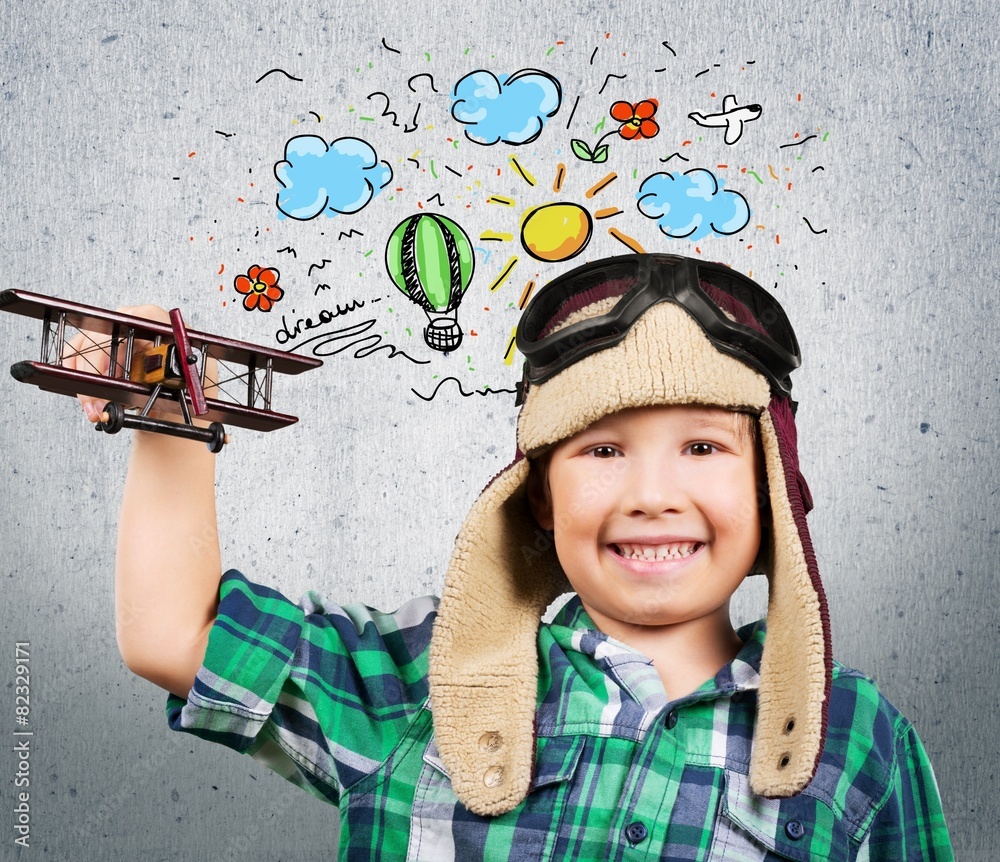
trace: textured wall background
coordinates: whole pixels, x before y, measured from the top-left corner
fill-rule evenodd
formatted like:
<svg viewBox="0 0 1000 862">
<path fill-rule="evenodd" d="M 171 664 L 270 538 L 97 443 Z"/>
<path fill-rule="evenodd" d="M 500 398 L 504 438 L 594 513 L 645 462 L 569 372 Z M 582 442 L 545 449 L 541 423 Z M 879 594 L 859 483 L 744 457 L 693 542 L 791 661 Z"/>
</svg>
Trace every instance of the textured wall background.
<svg viewBox="0 0 1000 862">
<path fill-rule="evenodd" d="M 0 3 L 0 246 L 5 284 L 111 308 L 144 302 L 183 308 L 189 326 L 276 345 L 281 313 L 290 321 L 355 301 L 366 302 L 322 331 L 374 320 L 371 331 L 407 354 L 350 349 L 299 379 L 278 378 L 277 408 L 299 414 L 300 424 L 271 435 L 234 431 L 234 444 L 217 459 L 223 562 L 295 596 L 311 589 L 391 610 L 412 594 L 438 591 L 456 531 L 479 490 L 512 456 L 515 409 L 510 394 L 462 395 L 512 387 L 520 364 L 504 356 L 528 280 L 542 284 L 570 265 L 627 250 L 608 226 L 647 248 L 722 259 L 774 289 L 794 323 L 806 358 L 795 380 L 802 466 L 816 499 L 809 521 L 832 609 L 836 657 L 869 673 L 917 727 L 934 764 L 959 859 L 989 859 L 1000 837 L 995 811 L 997 668 L 997 41 L 987 3 L 509 3 L 504 8 L 449 1 L 383 10 L 365 3 Z M 166 729 L 163 693 L 130 674 L 118 657 L 112 616 L 116 522 L 130 438 L 94 434 L 75 403 L 16 383 L 1 382 L 3 646 L 8 655 L 2 724 L 12 729 L 15 640 L 31 643 L 31 849 L 12 845 L 15 759 L 9 744 L 2 758 L 4 858 L 328 860 L 336 852 L 337 814 L 248 759 Z M 400 220 L 419 211 L 442 212 L 461 223 L 476 247 L 476 272 L 459 314 L 466 336 L 461 349 L 443 356 L 420 338 L 425 317 L 393 288 L 382 262 L 387 235 Z M 278 218 L 273 167 L 295 134 L 364 138 L 393 171 L 392 181 L 359 213 L 304 221 Z M 558 79 L 561 107 L 536 140 L 520 146 L 471 142 L 451 115 L 449 90 L 476 68 L 501 74 L 534 67 Z M 740 193 L 753 212 L 735 236 L 669 239 L 635 208 L 636 189 L 654 172 L 705 168 Z M 526 208 L 555 200 L 624 211 L 598 222 L 588 249 L 573 264 L 538 263 L 518 243 L 519 218 Z M 612 101 L 657 98 L 655 139 L 627 141 L 612 134 L 606 163 L 583 162 L 570 152 L 570 138 L 592 144 L 613 128 Z M 255 264 L 279 269 L 285 296 L 269 315 L 243 311 L 233 278 Z M 760 117 L 732 147 L 690 112 L 717 112 L 725 95 L 761 104 Z M 37 356 L 38 327 L 24 318 L 0 315 L 4 363 Z M 743 588 L 737 604 L 739 622 L 763 615 L 766 599 L 759 582 Z M 613 170 L 618 177 L 591 198 L 584 194 Z M 514 170 L 511 155 L 538 181 L 534 187 Z M 560 192 L 551 191 L 559 163 L 567 170 Z"/>
</svg>

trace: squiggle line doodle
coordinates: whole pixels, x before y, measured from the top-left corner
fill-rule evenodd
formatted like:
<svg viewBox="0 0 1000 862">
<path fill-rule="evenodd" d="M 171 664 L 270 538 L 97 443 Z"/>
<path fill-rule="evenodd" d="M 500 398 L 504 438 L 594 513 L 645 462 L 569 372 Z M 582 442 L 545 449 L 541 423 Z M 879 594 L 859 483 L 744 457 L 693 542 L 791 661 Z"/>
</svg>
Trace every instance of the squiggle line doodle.
<svg viewBox="0 0 1000 862">
<path fill-rule="evenodd" d="M 440 193 L 437 193 L 426 200 L 429 203 L 433 203 L 436 197 L 438 205 L 443 207 L 444 205 L 443 201 L 441 197 Z"/>
<path fill-rule="evenodd" d="M 421 73 L 412 76 L 408 79 L 407 84 L 408 88 L 416 94 L 417 90 L 413 85 L 414 80 L 425 77 L 429 79 L 432 92 L 439 93 L 435 86 L 435 83 L 432 75 L 428 73 Z"/>
<path fill-rule="evenodd" d="M 281 68 L 273 68 L 258 78 L 255 82 L 259 84 L 263 79 L 274 73 L 279 73 L 284 75 L 291 80 L 300 82 L 304 79 L 293 76 Z"/>
<path fill-rule="evenodd" d="M 606 77 L 604 82 L 598 92 L 599 95 L 603 94 L 604 90 L 611 79 L 614 78 L 623 80 L 626 79 L 627 75 L 620 75 L 609 73 Z"/>
<path fill-rule="evenodd" d="M 665 41 L 660 44 L 670 50 L 672 54 L 676 57 L 677 56 L 676 51 Z"/>
<path fill-rule="evenodd" d="M 290 246 L 285 247 L 277 250 L 277 253 L 290 253 L 297 258 L 297 254 L 295 249 Z"/>
<path fill-rule="evenodd" d="M 820 234 L 827 233 L 829 229 L 818 230 L 814 229 L 810 223 L 807 218 L 803 217 L 803 220 L 809 228 L 813 233 L 818 235 Z"/>
<path fill-rule="evenodd" d="M 782 145 L 778 148 L 785 148 L 797 146 L 804 144 L 807 141 L 817 137 L 817 134 L 812 134 L 799 141 Z"/>
<path fill-rule="evenodd" d="M 510 394 L 516 394 L 516 389 L 494 389 L 486 386 L 481 390 L 474 390 L 471 392 L 465 392 L 461 382 L 457 377 L 450 376 L 441 380 L 434 389 L 430 396 L 425 396 L 411 388 L 411 391 L 418 397 L 427 402 L 432 401 L 442 386 L 449 381 L 455 381 L 458 386 L 459 392 L 463 397 L 470 397 L 473 395 L 478 395 L 482 396 L 505 393 Z"/>
<path fill-rule="evenodd" d="M 365 235 L 361 232 L 352 228 L 349 232 L 341 231 L 338 237 L 338 240 L 346 238 L 350 238 L 354 236 L 363 236 Z"/>
<path fill-rule="evenodd" d="M 215 133 L 222 136 L 227 139 L 231 137 L 235 136 L 236 133 L 226 133 L 215 129 Z"/>
<path fill-rule="evenodd" d="M 417 107 L 414 113 L 412 121 L 412 125 L 404 125 L 403 129 L 404 133 L 411 133 L 417 130 L 417 117 L 422 104 L 418 103 Z"/>
<path fill-rule="evenodd" d="M 367 100 L 372 100 L 376 96 L 382 96 L 385 100 L 385 106 L 381 115 L 382 117 L 390 116 L 392 119 L 392 124 L 395 128 L 399 126 L 396 113 L 389 110 L 390 101 L 388 96 L 385 92 L 377 91 L 367 95 Z"/>
<path fill-rule="evenodd" d="M 311 264 L 308 270 L 307 276 L 311 277 L 314 269 L 323 269 L 327 263 L 333 262 L 329 259 L 322 259 L 322 262 L 318 264 Z"/>
<path fill-rule="evenodd" d="M 325 357 L 334 355 L 355 347 L 354 358 L 365 358 L 381 350 L 390 350 L 390 359 L 400 355 L 415 364 L 430 364 L 431 360 L 419 360 L 410 356 L 391 343 L 381 344 L 383 337 L 376 333 L 363 335 L 377 323 L 376 318 L 326 333 L 321 333 L 294 346 L 289 352 L 293 352 L 306 345 L 316 342 L 311 349 L 312 355 Z M 343 339 L 346 343 L 330 351 L 320 350 L 329 344 Z"/>
</svg>

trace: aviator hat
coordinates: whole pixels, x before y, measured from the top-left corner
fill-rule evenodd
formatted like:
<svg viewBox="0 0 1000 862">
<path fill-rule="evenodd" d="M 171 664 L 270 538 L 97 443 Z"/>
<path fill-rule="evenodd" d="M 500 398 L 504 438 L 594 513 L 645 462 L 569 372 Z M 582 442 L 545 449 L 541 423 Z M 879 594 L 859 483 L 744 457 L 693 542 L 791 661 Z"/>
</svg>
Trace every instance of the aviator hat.
<svg viewBox="0 0 1000 862">
<path fill-rule="evenodd" d="M 723 266 L 670 255 L 621 255 L 579 267 L 547 284 L 530 303 L 518 326 L 518 345 L 526 357 L 514 461 L 492 479 L 472 507 L 456 539 L 432 636 L 429 679 L 437 748 L 459 800 L 472 812 L 491 817 L 512 810 L 527 796 L 532 777 L 538 664 L 535 641 L 543 612 L 570 585 L 560 567 L 551 535 L 539 527 L 529 508 L 525 486 L 532 459 L 606 415 L 634 407 L 697 403 L 751 412 L 757 416 L 765 462 L 771 520 L 759 556 L 769 583 L 767 631 L 762 659 L 750 770 L 752 791 L 767 797 L 788 797 L 801 791 L 813 778 L 825 738 L 832 663 L 828 611 L 805 518 L 813 502 L 799 468 L 789 372 L 799 364 L 798 345 L 779 304 L 756 283 Z"/>
</svg>

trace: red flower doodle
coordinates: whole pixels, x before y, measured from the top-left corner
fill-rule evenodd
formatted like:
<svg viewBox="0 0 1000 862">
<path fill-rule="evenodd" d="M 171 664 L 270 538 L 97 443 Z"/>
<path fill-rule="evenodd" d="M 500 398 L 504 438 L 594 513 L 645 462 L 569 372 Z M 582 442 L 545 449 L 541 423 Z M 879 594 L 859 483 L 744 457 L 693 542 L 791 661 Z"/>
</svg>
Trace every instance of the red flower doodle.
<svg viewBox="0 0 1000 862">
<path fill-rule="evenodd" d="M 275 303 L 283 297 L 284 291 L 278 286 L 279 274 L 278 270 L 273 268 L 262 268 L 258 264 L 250 267 L 246 275 L 238 275 L 234 281 L 234 287 L 239 293 L 244 294 L 243 306 L 247 311 L 258 310 L 264 312 L 269 312 Z"/>
<path fill-rule="evenodd" d="M 659 130 L 659 126 L 652 118 L 658 106 L 658 102 L 654 99 L 647 99 L 634 104 L 623 101 L 614 102 L 610 111 L 611 116 L 622 124 L 617 133 L 625 139 L 644 138 L 650 138 L 655 137 Z"/>
<path fill-rule="evenodd" d="M 659 133 L 659 126 L 652 118 L 658 107 L 658 101 L 651 98 L 634 103 L 619 101 L 613 103 L 610 109 L 610 116 L 621 124 L 618 128 L 608 132 L 601 137 L 592 148 L 582 140 L 576 139 L 571 140 L 571 150 L 579 160 L 597 163 L 605 162 L 608 157 L 609 146 L 603 143 L 606 139 L 616 134 L 627 140 L 653 138 Z M 603 128 L 604 123 L 603 119 L 597 129 Z"/>
</svg>

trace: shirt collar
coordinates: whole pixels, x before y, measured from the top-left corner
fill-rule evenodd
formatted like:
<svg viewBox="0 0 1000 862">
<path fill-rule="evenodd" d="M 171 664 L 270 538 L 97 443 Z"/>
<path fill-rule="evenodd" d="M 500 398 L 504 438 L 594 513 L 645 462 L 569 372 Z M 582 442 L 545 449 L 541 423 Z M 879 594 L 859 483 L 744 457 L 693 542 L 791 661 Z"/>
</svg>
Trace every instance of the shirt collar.
<svg viewBox="0 0 1000 862">
<path fill-rule="evenodd" d="M 643 654 L 600 631 L 583 606 L 578 594 L 574 594 L 554 615 L 550 628 L 556 640 L 564 647 L 587 655 L 613 675 L 635 700 L 644 703 L 655 697 L 655 689 L 659 689 L 658 696 L 662 699 L 662 686 L 649 658 Z M 712 699 L 758 688 L 760 667 L 767 622 L 762 619 L 740 627 L 736 633 L 744 644 L 733 660 L 693 692 L 676 702 L 683 703 Z M 655 675 L 656 685 L 649 685 Z"/>
</svg>

